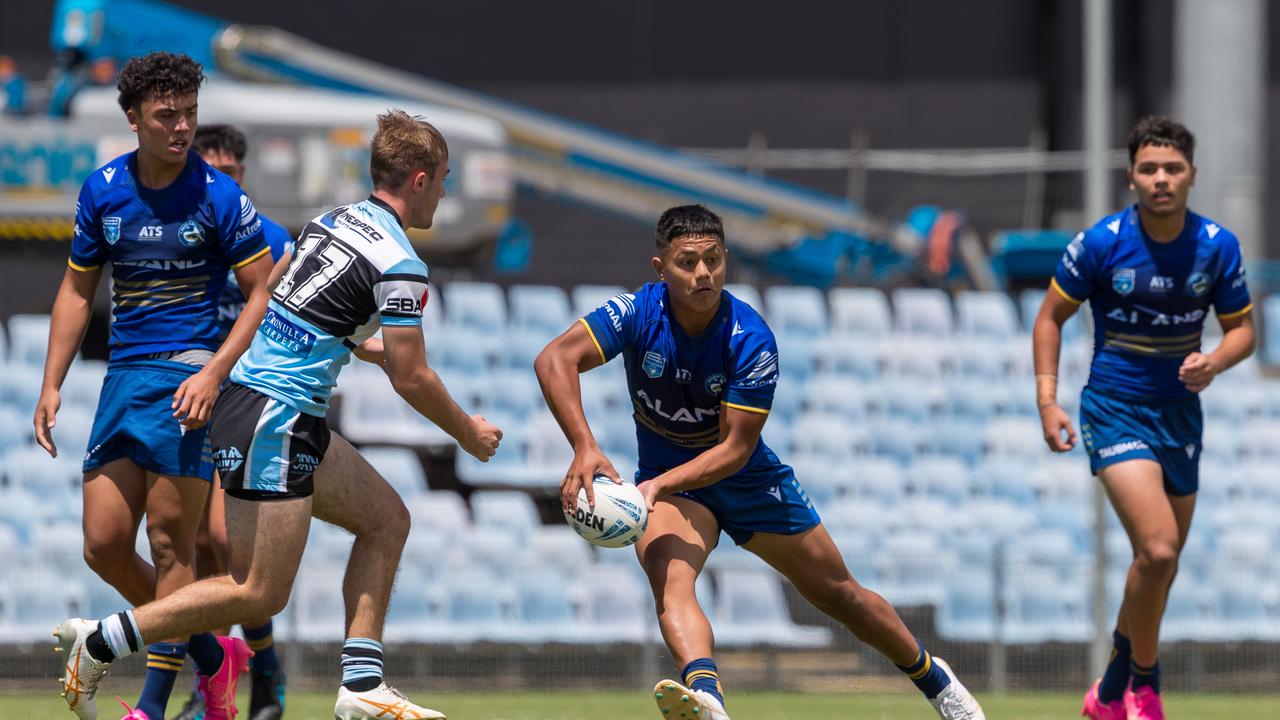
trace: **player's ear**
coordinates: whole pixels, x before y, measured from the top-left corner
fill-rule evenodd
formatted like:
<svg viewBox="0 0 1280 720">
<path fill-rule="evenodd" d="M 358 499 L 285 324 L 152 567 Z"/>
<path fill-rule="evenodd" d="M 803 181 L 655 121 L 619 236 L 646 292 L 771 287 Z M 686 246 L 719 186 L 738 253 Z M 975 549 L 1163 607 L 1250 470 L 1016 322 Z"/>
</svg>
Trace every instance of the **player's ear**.
<svg viewBox="0 0 1280 720">
<path fill-rule="evenodd" d="M 658 256 L 651 257 L 651 264 L 655 272 L 658 276 L 660 280 L 665 279 L 663 273 L 663 265 L 662 258 Z"/>
<path fill-rule="evenodd" d="M 1136 191 L 1136 186 L 1134 180 L 1133 167 L 1131 166 L 1126 169 L 1126 176 L 1128 180 L 1128 186 L 1131 191 Z"/>
<path fill-rule="evenodd" d="M 414 192 L 421 192 L 425 190 L 430 181 L 430 176 L 424 171 L 419 171 L 412 177 L 412 184 Z"/>
<path fill-rule="evenodd" d="M 125 111 L 127 121 L 132 131 L 137 132 L 139 127 L 140 109 L 136 108 L 130 108 Z"/>
<path fill-rule="evenodd" d="M 1194 164 L 1190 164 L 1190 172 L 1188 186 L 1194 186 L 1196 177 L 1197 168 Z"/>
</svg>

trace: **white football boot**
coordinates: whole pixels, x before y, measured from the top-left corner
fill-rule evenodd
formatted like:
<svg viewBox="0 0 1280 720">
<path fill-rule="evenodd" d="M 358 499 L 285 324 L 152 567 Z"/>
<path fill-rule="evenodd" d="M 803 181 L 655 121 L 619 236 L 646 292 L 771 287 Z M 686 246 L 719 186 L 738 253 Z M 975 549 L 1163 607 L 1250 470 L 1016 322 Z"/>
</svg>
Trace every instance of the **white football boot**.
<svg viewBox="0 0 1280 720">
<path fill-rule="evenodd" d="M 340 686 L 334 712 L 334 720 L 360 720 L 371 719 L 386 720 L 390 718 L 397 720 L 446 720 L 446 716 L 440 712 L 415 705 L 400 691 L 383 683 L 374 689 L 363 692 L 354 692 Z"/>
<path fill-rule="evenodd" d="M 662 680 L 654 688 L 655 701 L 664 718 L 673 718 L 685 720 L 730 720 L 722 704 L 713 696 L 705 691 L 689 689 L 680 683 L 670 680 Z"/>
<path fill-rule="evenodd" d="M 940 658 L 933 656 L 932 661 L 938 665 L 952 681 L 937 697 L 929 700 L 940 717 L 946 720 L 985 720 L 985 715 L 977 701 L 958 679 L 948 664 Z"/>
<path fill-rule="evenodd" d="M 97 720 L 96 695 L 98 685 L 111 663 L 100 662 L 91 657 L 85 645 L 87 637 L 98 629 L 98 622 L 84 619 L 71 619 L 57 626 L 52 633 L 60 643 L 54 650 L 64 655 L 64 676 L 60 679 L 63 686 L 62 694 L 70 709 L 82 720 Z"/>
</svg>

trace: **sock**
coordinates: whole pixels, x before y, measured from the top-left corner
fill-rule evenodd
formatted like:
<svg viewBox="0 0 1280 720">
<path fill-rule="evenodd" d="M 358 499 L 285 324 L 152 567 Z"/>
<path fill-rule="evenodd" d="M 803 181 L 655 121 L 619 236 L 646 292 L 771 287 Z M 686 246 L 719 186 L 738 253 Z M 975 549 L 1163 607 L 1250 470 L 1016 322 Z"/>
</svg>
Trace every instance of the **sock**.
<svg viewBox="0 0 1280 720">
<path fill-rule="evenodd" d="M 125 611 L 108 617 L 100 622 L 98 628 L 86 640 L 86 648 L 92 658 L 101 662 L 111 662 L 138 652 L 141 648 L 141 637 L 133 617 L 132 611 Z"/>
<path fill-rule="evenodd" d="M 353 692 L 363 692 L 374 689 L 382 682 L 383 666 L 383 651 L 382 644 L 375 640 L 363 638 L 350 638 L 345 641 L 342 650 L 341 662 L 342 672 L 342 686 Z"/>
<path fill-rule="evenodd" d="M 915 662 L 908 666 L 898 666 L 927 698 L 933 699 L 951 683 L 950 677 L 936 664 L 921 642 L 917 639 L 919 653 Z"/>
<path fill-rule="evenodd" d="M 188 643 L 188 653 L 192 658 L 199 673 L 207 677 L 215 675 L 222 665 L 224 658 L 224 651 L 214 635 L 206 632 L 191 636 Z"/>
<path fill-rule="evenodd" d="M 690 689 L 704 691 L 716 698 L 723 708 L 725 702 L 721 685 L 719 681 L 717 665 L 712 658 L 700 658 L 690 662 L 681 672 L 682 683 Z"/>
<path fill-rule="evenodd" d="M 1150 687 L 1157 695 L 1160 691 L 1160 670 L 1158 661 L 1150 667 L 1142 667 L 1138 663 L 1131 661 L 1132 685 L 1132 689 L 1135 693 L 1140 687 Z"/>
<path fill-rule="evenodd" d="M 142 691 L 135 708 L 142 711 L 152 718 L 163 718 L 168 701 L 177 676 L 182 668 L 187 650 L 187 643 L 153 643 L 148 647 L 147 670 Z"/>
<path fill-rule="evenodd" d="M 1098 691 L 1099 700 L 1105 704 L 1122 700 L 1124 693 L 1128 686 L 1130 678 L 1131 646 L 1129 639 L 1116 630 L 1113 634 L 1113 651 L 1100 683 Z"/>
<path fill-rule="evenodd" d="M 273 624 L 271 620 L 267 620 L 265 624 L 253 628 L 245 626 L 242 628 L 248 645 L 255 653 L 251 660 L 251 668 L 253 673 L 259 675 L 276 673 L 279 669 L 279 662 L 274 647 L 273 634 Z"/>
</svg>

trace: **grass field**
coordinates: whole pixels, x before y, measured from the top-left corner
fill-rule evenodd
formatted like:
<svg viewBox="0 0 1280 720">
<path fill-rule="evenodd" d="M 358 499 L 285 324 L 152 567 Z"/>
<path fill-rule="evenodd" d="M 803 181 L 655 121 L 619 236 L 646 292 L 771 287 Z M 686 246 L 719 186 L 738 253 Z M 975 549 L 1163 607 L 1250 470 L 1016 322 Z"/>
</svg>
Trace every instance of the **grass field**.
<svg viewBox="0 0 1280 720">
<path fill-rule="evenodd" d="M 471 695 L 410 693 L 412 698 L 449 715 L 452 720 L 596 720 L 600 718 L 650 720 L 659 717 L 653 702 L 645 693 L 480 693 Z M 817 694 L 741 693 L 730 697 L 729 708 L 735 720 L 928 720 L 937 716 L 918 696 L 902 694 Z M 1238 697 L 1225 695 L 1171 696 L 1167 701 L 1168 715 L 1174 719 L 1219 720 L 1257 720 L 1261 718 L 1280 718 L 1280 695 Z M 1060 694 L 1017 694 L 980 698 L 990 720 L 1046 720 L 1078 717 L 1079 696 Z M 56 694 L 0 694 L 0 718 L 7 720 L 73 718 Z M 334 694 L 290 694 L 287 716 L 290 720 L 329 720 L 332 716 Z M 99 697 L 100 719 L 115 718 L 122 715 L 111 696 Z M 240 704 L 243 719 L 248 702 L 245 697 Z M 180 703 L 175 696 L 174 711 Z"/>
</svg>

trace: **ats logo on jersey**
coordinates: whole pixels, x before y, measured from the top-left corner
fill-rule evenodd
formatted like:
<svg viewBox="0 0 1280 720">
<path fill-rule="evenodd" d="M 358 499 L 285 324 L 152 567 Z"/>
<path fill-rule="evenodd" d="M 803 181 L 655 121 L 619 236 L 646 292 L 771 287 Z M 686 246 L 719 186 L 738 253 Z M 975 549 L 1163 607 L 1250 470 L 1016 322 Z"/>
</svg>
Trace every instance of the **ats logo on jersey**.
<svg viewBox="0 0 1280 720">
<path fill-rule="evenodd" d="M 1151 277 L 1149 285 L 1149 290 L 1153 292 L 1164 293 L 1174 289 L 1174 282 L 1172 277 L 1155 275 Z"/>
<path fill-rule="evenodd" d="M 138 236 L 138 240 L 161 240 L 163 237 L 163 225 L 144 225 L 139 229 Z"/>
<path fill-rule="evenodd" d="M 243 463 L 243 457 L 240 451 L 234 447 L 218 449 L 213 455 L 214 462 L 220 473 L 227 473 L 232 472 L 240 468 Z"/>
<path fill-rule="evenodd" d="M 194 248 L 201 244 L 204 240 L 204 231 L 202 226 L 198 223 L 192 220 L 188 220 L 181 225 L 179 231 L 179 238 L 183 245 Z"/>
<path fill-rule="evenodd" d="M 1115 271 L 1112 278 L 1112 285 L 1115 292 L 1122 296 L 1126 296 L 1132 293 L 1135 288 L 1136 282 L 1136 270 L 1129 268 L 1120 268 Z"/>
<path fill-rule="evenodd" d="M 664 356 L 658 353 L 650 351 L 645 354 L 642 363 L 642 367 L 647 376 L 655 379 L 661 376 L 664 372 L 666 360 Z"/>
<path fill-rule="evenodd" d="M 109 245 L 113 245 L 120 239 L 121 225 L 121 218 L 113 216 L 103 216 L 102 222 L 104 237 Z"/>
<path fill-rule="evenodd" d="M 1189 277 L 1186 285 L 1188 293 L 1194 297 L 1202 297 L 1208 292 L 1210 284 L 1209 278 L 1207 274 L 1198 270 Z"/>
</svg>

